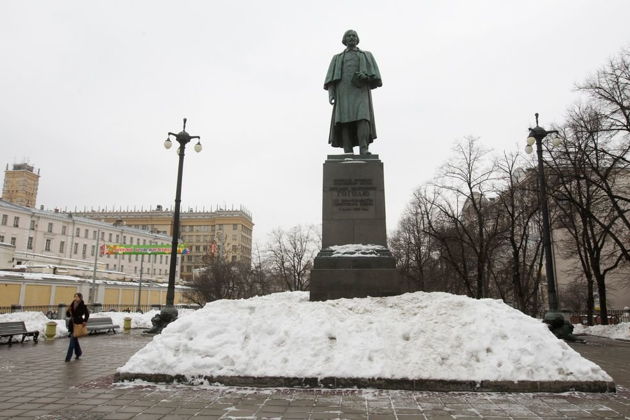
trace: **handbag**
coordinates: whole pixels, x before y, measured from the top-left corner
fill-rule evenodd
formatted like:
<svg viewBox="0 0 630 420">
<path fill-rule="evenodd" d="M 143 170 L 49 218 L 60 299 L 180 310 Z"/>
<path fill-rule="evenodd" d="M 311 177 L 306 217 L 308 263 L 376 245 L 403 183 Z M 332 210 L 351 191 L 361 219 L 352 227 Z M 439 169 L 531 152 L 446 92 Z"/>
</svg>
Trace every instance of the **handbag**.
<svg viewBox="0 0 630 420">
<path fill-rule="evenodd" d="M 88 335 L 88 332 L 87 325 L 83 324 L 73 324 L 73 337 L 77 337 L 76 338 Z"/>
</svg>

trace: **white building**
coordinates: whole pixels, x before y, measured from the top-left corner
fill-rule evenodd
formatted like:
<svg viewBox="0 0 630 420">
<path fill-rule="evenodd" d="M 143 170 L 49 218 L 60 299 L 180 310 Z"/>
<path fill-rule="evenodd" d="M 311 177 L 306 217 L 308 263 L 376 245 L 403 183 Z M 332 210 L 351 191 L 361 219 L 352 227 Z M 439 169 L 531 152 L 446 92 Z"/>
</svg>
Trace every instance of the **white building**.
<svg viewBox="0 0 630 420">
<path fill-rule="evenodd" d="M 91 276 L 96 262 L 98 278 L 121 280 L 134 280 L 140 277 L 142 255 L 97 255 L 97 245 L 110 244 L 144 245 L 149 244 L 170 244 L 172 240 L 170 236 L 150 232 L 121 225 L 117 225 L 54 211 L 39 210 L 19 205 L 0 199 L 0 242 L 14 246 L 13 267 L 26 266 L 36 270 L 44 266 L 60 274 L 72 270 L 74 275 L 83 270 L 85 277 Z M 143 281 L 168 282 L 168 276 L 170 255 L 145 255 L 143 265 Z M 4 246 L 3 251 L 12 248 Z M 0 262 L 5 263 L 6 256 Z M 175 279 L 179 279 L 178 272 Z"/>
</svg>

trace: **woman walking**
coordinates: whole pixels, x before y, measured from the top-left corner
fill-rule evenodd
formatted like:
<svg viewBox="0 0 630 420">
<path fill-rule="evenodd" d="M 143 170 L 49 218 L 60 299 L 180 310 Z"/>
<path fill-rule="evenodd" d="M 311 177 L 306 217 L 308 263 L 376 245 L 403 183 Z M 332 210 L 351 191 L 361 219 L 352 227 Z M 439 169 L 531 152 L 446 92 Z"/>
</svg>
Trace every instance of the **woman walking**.
<svg viewBox="0 0 630 420">
<path fill-rule="evenodd" d="M 70 362 L 73 352 L 75 353 L 75 358 L 78 360 L 82 354 L 82 351 L 79 343 L 77 334 L 80 329 L 75 327 L 83 326 L 85 327 L 89 318 L 89 312 L 83 300 L 83 297 L 81 293 L 75 293 L 73 301 L 66 312 L 66 316 L 70 318 L 70 328 L 71 336 L 65 362 Z"/>
</svg>

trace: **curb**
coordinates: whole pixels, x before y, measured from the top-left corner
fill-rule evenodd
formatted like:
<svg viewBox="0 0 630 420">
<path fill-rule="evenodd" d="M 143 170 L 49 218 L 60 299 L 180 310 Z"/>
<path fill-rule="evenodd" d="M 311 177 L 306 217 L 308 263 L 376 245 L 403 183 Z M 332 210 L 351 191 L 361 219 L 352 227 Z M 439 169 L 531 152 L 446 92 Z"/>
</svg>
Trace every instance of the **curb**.
<svg viewBox="0 0 630 420">
<path fill-rule="evenodd" d="M 246 387 L 319 388 L 371 388 L 397 390 L 442 392 L 490 392 L 531 393 L 536 392 L 557 393 L 573 391 L 595 393 L 616 392 L 615 382 L 597 381 L 472 381 L 428 379 L 351 378 L 341 378 L 333 377 L 319 378 L 275 377 L 225 376 L 207 376 L 201 375 L 193 377 L 182 375 L 130 373 L 115 373 L 114 382 L 132 381 L 137 379 L 155 383 L 169 383 L 191 384 L 196 380 L 204 380 L 210 383 L 217 383 L 228 386 Z"/>
</svg>

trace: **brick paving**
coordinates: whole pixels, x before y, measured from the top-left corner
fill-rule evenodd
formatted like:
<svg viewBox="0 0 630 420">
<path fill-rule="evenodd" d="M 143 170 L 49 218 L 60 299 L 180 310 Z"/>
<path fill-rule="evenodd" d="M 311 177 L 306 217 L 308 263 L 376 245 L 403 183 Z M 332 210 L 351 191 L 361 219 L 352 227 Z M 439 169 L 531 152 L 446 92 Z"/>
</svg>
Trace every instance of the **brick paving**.
<svg viewBox="0 0 630 420">
<path fill-rule="evenodd" d="M 83 360 L 63 363 L 68 339 L 57 339 L 52 342 L 28 343 L 0 347 L 0 418 L 53 420 L 62 419 L 132 419 L 136 420 L 147 419 L 273 419 L 406 419 L 630 419 L 630 343 L 588 337 L 588 344 L 572 344 L 573 348 L 601 365 L 612 375 L 619 386 L 617 394 L 593 394 L 575 393 L 553 394 L 449 393 L 367 390 L 259 389 L 214 386 L 158 385 L 121 385 L 112 383 L 114 370 L 149 340 L 135 331 L 131 334 L 101 335 L 80 339 L 84 354 Z"/>
</svg>

